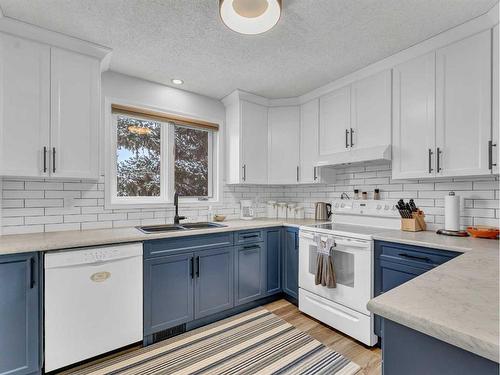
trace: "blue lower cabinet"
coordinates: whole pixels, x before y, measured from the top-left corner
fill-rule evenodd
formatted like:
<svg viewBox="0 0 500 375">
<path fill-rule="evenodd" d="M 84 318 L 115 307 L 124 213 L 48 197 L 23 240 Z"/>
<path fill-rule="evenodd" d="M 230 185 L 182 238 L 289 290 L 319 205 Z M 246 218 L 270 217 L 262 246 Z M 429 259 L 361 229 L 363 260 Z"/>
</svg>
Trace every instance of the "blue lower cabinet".
<svg viewBox="0 0 500 375">
<path fill-rule="evenodd" d="M 280 227 L 265 230 L 264 236 L 266 247 L 266 295 L 270 295 L 278 293 L 282 291 L 282 243 L 283 229 Z"/>
<path fill-rule="evenodd" d="M 236 247 L 235 254 L 235 305 L 239 305 L 250 302 L 265 296 L 266 272 L 266 261 L 265 246 L 263 242 Z"/>
<path fill-rule="evenodd" d="M 375 241 L 375 279 L 374 294 L 377 296 L 394 288 L 456 257 L 459 253 L 416 246 L 380 241 Z M 374 331 L 377 336 L 383 336 L 382 322 L 380 317 L 375 317 Z"/>
<path fill-rule="evenodd" d="M 182 254 L 161 257 L 144 260 L 144 333 L 146 336 L 162 330 L 188 322 L 194 319 L 194 303 L 193 299 L 194 293 L 193 289 L 194 281 L 194 253 L 186 253 Z"/>
<path fill-rule="evenodd" d="M 195 253 L 195 290 L 194 298 L 195 314 L 195 319 L 197 319 L 228 309 L 234 306 L 234 296 L 233 292 L 234 276 L 234 247 L 225 247 L 205 250 Z"/>
<path fill-rule="evenodd" d="M 41 367 L 40 359 L 41 343 L 40 326 L 41 328 L 40 294 L 42 289 L 40 285 L 40 277 L 39 258 L 37 253 L 0 256 L 0 374 L 18 375 L 31 374 L 39 374 Z"/>
<path fill-rule="evenodd" d="M 283 292 L 288 295 L 296 299 L 298 298 L 298 246 L 299 248 L 298 232 L 298 228 L 285 228 L 284 233 L 284 244 L 283 249 L 284 253 L 283 262 L 283 266 L 284 270 L 283 275 Z"/>
<path fill-rule="evenodd" d="M 384 335 L 382 343 L 383 367 L 383 375 L 470 375 L 474 374 L 489 375 L 499 375 L 499 364 L 447 343 L 391 321 L 384 318 L 383 324 L 384 328 Z"/>
</svg>

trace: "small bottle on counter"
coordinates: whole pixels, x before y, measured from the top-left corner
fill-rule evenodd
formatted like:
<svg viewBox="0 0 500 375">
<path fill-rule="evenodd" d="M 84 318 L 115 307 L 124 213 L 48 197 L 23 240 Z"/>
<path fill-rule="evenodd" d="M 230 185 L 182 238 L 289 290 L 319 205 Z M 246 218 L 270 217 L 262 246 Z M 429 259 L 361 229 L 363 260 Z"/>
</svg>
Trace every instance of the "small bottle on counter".
<svg viewBox="0 0 500 375">
<path fill-rule="evenodd" d="M 362 198 L 363 200 L 367 200 L 368 198 L 367 192 L 362 192 Z"/>
<path fill-rule="evenodd" d="M 355 200 L 359 199 L 359 191 L 358 189 L 354 189 L 354 199 L 357 199 Z"/>
<path fill-rule="evenodd" d="M 374 189 L 374 195 L 373 199 L 376 200 L 380 200 L 380 193 L 379 189 Z"/>
</svg>

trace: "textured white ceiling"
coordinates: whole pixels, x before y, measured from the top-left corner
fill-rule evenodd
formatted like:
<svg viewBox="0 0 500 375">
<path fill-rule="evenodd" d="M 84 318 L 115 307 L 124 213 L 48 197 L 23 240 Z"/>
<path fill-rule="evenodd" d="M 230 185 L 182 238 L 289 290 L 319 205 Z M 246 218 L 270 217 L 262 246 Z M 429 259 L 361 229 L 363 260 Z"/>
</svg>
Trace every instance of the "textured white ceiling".
<svg viewBox="0 0 500 375">
<path fill-rule="evenodd" d="M 184 89 L 220 99 L 236 88 L 271 98 L 298 96 L 486 12 L 498 2 L 497 0 L 285 0 L 282 18 L 276 27 L 267 33 L 255 36 L 247 36 L 234 33 L 222 24 L 218 15 L 218 0 L 0 0 L 0 6 L 6 15 L 50 29 L 113 48 L 111 70 L 169 85 L 171 77 L 185 80 Z"/>
</svg>

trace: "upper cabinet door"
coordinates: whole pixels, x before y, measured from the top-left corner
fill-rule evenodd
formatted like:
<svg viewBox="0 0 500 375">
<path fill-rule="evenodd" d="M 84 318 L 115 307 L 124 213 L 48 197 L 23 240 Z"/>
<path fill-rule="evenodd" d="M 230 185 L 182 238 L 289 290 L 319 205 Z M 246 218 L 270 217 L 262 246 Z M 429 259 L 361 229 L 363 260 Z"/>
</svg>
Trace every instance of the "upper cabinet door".
<svg viewBox="0 0 500 375">
<path fill-rule="evenodd" d="M 387 70 L 359 81 L 355 82 L 352 86 L 352 126 L 353 130 L 352 141 L 352 147 L 358 149 L 391 144 L 391 71 Z"/>
<path fill-rule="evenodd" d="M 435 53 L 433 52 L 404 63 L 395 67 L 393 71 L 393 125 L 392 148 L 392 174 L 394 179 L 414 178 L 435 176 L 435 157 L 434 153 L 435 127 Z"/>
<path fill-rule="evenodd" d="M 488 142 L 491 138 L 491 29 L 478 34 L 438 50 L 436 56 L 436 140 L 438 168 L 437 175 L 444 176 L 457 176 L 491 174 L 488 163 Z"/>
<path fill-rule="evenodd" d="M 315 99 L 302 105 L 300 109 L 300 171 L 299 175 L 301 183 L 313 183 L 318 181 L 318 172 L 315 166 L 318 159 L 319 126 L 319 99 Z"/>
<path fill-rule="evenodd" d="M 47 174 L 44 170 L 44 147 L 48 152 L 49 142 L 49 127 L 50 115 L 49 111 L 50 77 L 50 48 L 45 45 L 0 33 L 0 175 L 11 176 L 40 177 Z M 49 159 L 45 158 L 47 168 Z"/>
<path fill-rule="evenodd" d="M 266 184 L 268 181 L 267 169 L 268 157 L 267 147 L 268 149 L 268 109 L 264 106 L 245 101 L 241 101 L 241 134 L 242 162 L 241 169 L 242 167 L 241 182 L 253 184 Z"/>
<path fill-rule="evenodd" d="M 499 97 L 499 63 L 500 65 L 499 56 L 499 25 L 496 25 L 493 29 L 493 72 L 492 81 L 493 90 L 492 94 L 493 96 L 492 101 L 493 105 L 492 112 L 492 143 L 490 153 L 492 173 L 496 174 L 499 173 Z"/>
<path fill-rule="evenodd" d="M 100 83 L 100 64 L 98 60 L 76 53 L 52 47 L 51 52 L 51 161 L 50 167 L 52 176 L 69 178 L 98 179 L 98 138 Z"/>
<path fill-rule="evenodd" d="M 319 137 L 319 151 L 320 157 L 347 150 L 349 142 L 349 133 L 351 126 L 351 103 L 350 86 L 347 86 L 326 95 L 320 98 L 320 114 Z"/>
<path fill-rule="evenodd" d="M 269 107 L 269 183 L 274 184 L 293 184 L 299 182 L 299 144 L 300 122 L 300 110 L 298 106 L 289 106 L 285 107 Z"/>
</svg>

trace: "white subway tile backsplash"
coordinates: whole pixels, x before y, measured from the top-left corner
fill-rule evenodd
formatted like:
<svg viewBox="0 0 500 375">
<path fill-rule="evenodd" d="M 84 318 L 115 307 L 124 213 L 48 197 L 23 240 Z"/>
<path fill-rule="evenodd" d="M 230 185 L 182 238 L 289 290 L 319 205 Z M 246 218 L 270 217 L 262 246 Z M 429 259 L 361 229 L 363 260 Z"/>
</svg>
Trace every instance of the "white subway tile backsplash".
<svg viewBox="0 0 500 375">
<path fill-rule="evenodd" d="M 63 223 L 61 224 L 47 224 L 43 227 L 45 227 L 45 232 L 64 231 L 76 230 L 80 230 L 82 228 L 81 227 L 80 223 Z"/>
<path fill-rule="evenodd" d="M 25 184 L 25 190 L 63 190 L 63 183 L 61 182 L 44 182 L 30 181 L 26 181 Z"/>
<path fill-rule="evenodd" d="M 40 224 L 50 224 L 63 223 L 63 216 L 28 216 L 26 217 L 25 218 L 25 224 L 31 224 L 29 225 Z"/>
<path fill-rule="evenodd" d="M 6 208 L 2 209 L 2 216 L 5 217 L 10 217 L 29 216 L 40 216 L 44 215 L 44 209 L 42 208 L 11 208 L 7 209 Z"/>
<path fill-rule="evenodd" d="M 80 215 L 64 215 L 64 222 L 67 223 L 73 223 L 88 222 L 97 221 L 98 215 L 96 214 L 82 214 Z"/>
<path fill-rule="evenodd" d="M 63 207 L 64 200 L 60 199 L 26 199 L 25 202 L 25 207 Z"/>
<path fill-rule="evenodd" d="M 223 202 L 213 205 L 212 212 L 226 215 L 230 219 L 239 218 L 239 201 L 244 198 L 253 199 L 255 211 L 258 216 L 264 216 L 266 212 L 266 201 L 271 200 L 289 202 L 296 202 L 304 206 L 307 217 L 311 218 L 314 214 L 314 201 L 329 201 L 339 197 L 343 191 L 353 198 L 353 190 L 367 191 L 369 198 L 373 198 L 373 190 L 378 187 L 382 199 L 389 199 L 393 200 L 414 198 L 417 205 L 425 210 L 429 230 L 436 230 L 444 225 L 444 198 L 449 191 L 454 191 L 463 198 L 461 225 L 498 225 L 499 208 L 499 183 L 498 176 L 447 178 L 419 180 L 392 180 L 390 163 L 368 164 L 337 169 L 335 184 L 318 184 L 283 186 L 235 185 L 225 185 L 223 189 Z M 125 227 L 168 223 L 173 221 L 174 212 L 172 205 L 159 209 L 118 209 L 108 210 L 104 208 L 104 184 L 102 178 L 97 184 L 78 181 L 53 181 L 41 179 L 15 179 L 3 180 L 2 202 L 3 234 L 11 234 L 63 230 L 77 230 Z M 200 206 L 181 205 L 180 209 L 190 222 L 207 220 L 208 204 Z"/>
</svg>

